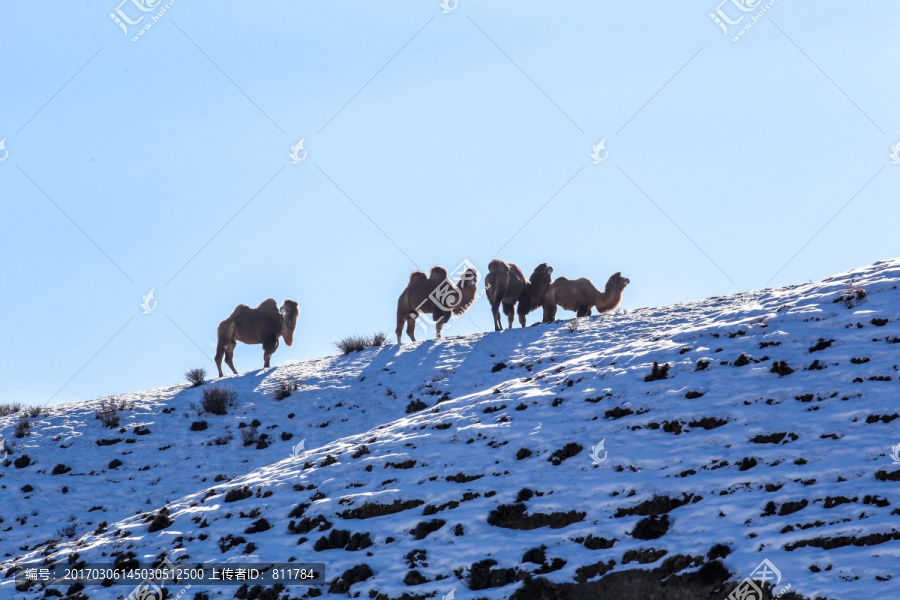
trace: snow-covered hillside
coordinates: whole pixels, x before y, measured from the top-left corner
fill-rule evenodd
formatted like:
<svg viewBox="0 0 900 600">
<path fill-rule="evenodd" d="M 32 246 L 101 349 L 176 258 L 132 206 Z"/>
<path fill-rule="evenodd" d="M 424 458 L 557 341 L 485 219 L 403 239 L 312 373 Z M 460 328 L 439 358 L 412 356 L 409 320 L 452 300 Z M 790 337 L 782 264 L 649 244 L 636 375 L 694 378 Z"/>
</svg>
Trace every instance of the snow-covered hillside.
<svg viewBox="0 0 900 600">
<path fill-rule="evenodd" d="M 32 419 L 28 435 L 14 437 L 18 414 L 0 419 L 0 433 L 14 448 L 0 471 L 0 597 L 125 598 L 135 586 L 84 587 L 34 582 L 27 591 L 14 591 L 14 566 L 34 563 L 78 565 L 149 564 L 165 556 L 173 563 L 325 563 L 324 585 L 277 590 L 218 585 L 166 588 L 173 598 L 213 598 L 456 598 L 723 598 L 766 558 L 781 574 L 774 591 L 790 590 L 780 597 L 887 599 L 900 591 L 900 462 L 890 455 L 900 438 L 900 260 L 893 259 L 814 283 L 683 304 L 506 331 L 379 348 L 238 375 L 196 388 L 176 387 L 119 395 L 118 426 L 107 427 L 96 417 L 100 400 L 56 407 Z M 204 390 L 215 384 L 238 391 L 237 403 L 224 415 L 196 414 Z M 298 389 L 281 401 L 272 395 L 282 381 L 296 382 Z M 263 441 L 244 445 L 244 431 L 252 424 Z M 470 310 L 488 311 L 483 299 Z"/>
</svg>

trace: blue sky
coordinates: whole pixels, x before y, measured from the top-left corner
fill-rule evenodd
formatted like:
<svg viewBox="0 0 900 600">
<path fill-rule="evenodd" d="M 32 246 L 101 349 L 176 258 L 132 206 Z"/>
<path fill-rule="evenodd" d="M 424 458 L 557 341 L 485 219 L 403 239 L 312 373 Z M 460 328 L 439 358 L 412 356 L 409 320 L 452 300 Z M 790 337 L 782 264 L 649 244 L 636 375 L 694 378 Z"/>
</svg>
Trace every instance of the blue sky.
<svg viewBox="0 0 900 600">
<path fill-rule="evenodd" d="M 0 139 L 2 220 L 0 402 L 58 403 L 177 383 L 187 368 L 212 365 L 216 326 L 237 304 L 293 298 L 302 308 L 293 348 L 279 347 L 274 364 L 334 354 L 333 342 L 351 333 L 393 332 L 396 301 L 412 269 L 470 261 L 483 268 L 495 256 L 519 264 L 526 272 L 546 260 L 558 275 L 589 277 L 599 285 L 620 269 L 632 281 L 622 305 L 630 309 L 807 281 L 896 255 L 899 167 L 887 156 L 900 137 L 895 47 L 900 15 L 889 3 L 777 2 L 735 43 L 710 19 L 716 2 L 596 3 L 460 2 L 446 14 L 436 1 L 380 3 L 271 2 L 262 7 L 229 1 L 210 6 L 179 0 L 135 43 L 130 39 L 155 11 L 143 13 L 130 1 L 119 7 L 132 20 L 147 15 L 125 35 L 109 16 L 116 2 L 61 7 L 5 3 L 0 10 L 0 31 L 8 57 L 0 63 Z M 482 298 L 451 330 L 451 335 L 491 329 L 490 309 Z M 234 358 L 240 371 L 262 367 L 261 347 L 240 346 Z M 743 26 L 764 4 L 744 13 L 729 1 L 720 10 Z M 608 159 L 593 165 L 591 147 L 605 137 Z M 154 287 L 157 309 L 144 315 L 138 303 Z M 290 148 L 303 138 L 306 160 L 291 165 Z"/>
</svg>

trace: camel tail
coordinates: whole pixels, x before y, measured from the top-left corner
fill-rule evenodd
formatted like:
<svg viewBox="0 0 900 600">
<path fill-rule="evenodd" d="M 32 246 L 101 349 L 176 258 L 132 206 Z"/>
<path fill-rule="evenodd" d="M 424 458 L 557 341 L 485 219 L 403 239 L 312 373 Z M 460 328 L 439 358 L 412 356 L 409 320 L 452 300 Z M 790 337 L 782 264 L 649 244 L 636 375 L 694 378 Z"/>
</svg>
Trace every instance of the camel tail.
<svg viewBox="0 0 900 600">
<path fill-rule="evenodd" d="M 486 293 L 488 298 L 492 305 L 493 305 L 495 297 L 497 293 L 496 286 L 496 273 L 490 272 L 486 276 L 484 281 Z"/>
<path fill-rule="evenodd" d="M 499 305 L 506 290 L 498 290 L 497 285 L 498 280 L 508 281 L 509 277 L 510 267 L 503 261 L 498 259 L 494 259 L 489 262 L 488 269 L 488 273 L 485 278 L 484 282 L 487 295 L 492 307 Z"/>
</svg>

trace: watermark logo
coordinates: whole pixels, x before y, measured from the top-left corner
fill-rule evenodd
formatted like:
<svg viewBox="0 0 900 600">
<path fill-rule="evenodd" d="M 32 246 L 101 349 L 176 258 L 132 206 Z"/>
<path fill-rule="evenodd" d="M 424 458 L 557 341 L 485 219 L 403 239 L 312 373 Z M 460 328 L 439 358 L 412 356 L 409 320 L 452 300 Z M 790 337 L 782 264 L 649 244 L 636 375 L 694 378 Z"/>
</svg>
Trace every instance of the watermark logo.
<svg viewBox="0 0 900 600">
<path fill-rule="evenodd" d="M 136 43 L 150 27 L 151 28 L 178 0 L 169 0 L 164 5 L 162 0 L 122 0 L 109 15 L 114 22 L 123 32 L 125 36 L 130 35 L 129 27 L 139 25 L 147 16 L 148 19 L 130 40 Z M 131 17 L 125 9 L 126 5 L 133 5 L 128 9 L 135 18 Z M 157 14 L 140 14 L 155 12 Z"/>
<path fill-rule="evenodd" d="M 763 591 L 751 578 L 746 578 L 730 593 L 726 600 L 762 600 L 763 596 Z"/>
<path fill-rule="evenodd" d="M 782 576 L 780 571 L 772 562 L 765 558 L 751 574 L 750 578 L 760 582 L 761 583 L 772 583 L 772 585 L 777 585 L 781 582 Z"/>
<path fill-rule="evenodd" d="M 762 6 L 763 0 L 722 0 L 709 16 L 722 30 L 725 37 L 733 33 L 732 42 L 738 41 L 743 34 L 762 18 L 765 13 L 774 5 L 777 0 L 769 0 Z M 740 26 L 739 30 L 735 31 L 731 28 Z M 756 14 L 743 14 L 753 12 L 757 10 Z M 723 7 L 731 5 L 727 10 Z M 744 21 L 746 16 L 748 20 Z"/>
<path fill-rule="evenodd" d="M 892 146 L 889 156 L 892 160 L 892 164 L 900 164 L 900 142 Z M 0 141 L 0 149 L 2 149 L 2 141 Z M 4 157 L 0 162 L 5 159 Z"/>
<path fill-rule="evenodd" d="M 442 595 L 442 600 L 454 600 L 455 598 L 455 588 L 453 588 L 450 592 L 443 596 Z"/>
<path fill-rule="evenodd" d="M 306 159 L 307 155 L 307 152 L 304 148 L 304 144 L 305 138 L 302 138 L 298 143 L 291 147 L 291 153 L 288 155 L 291 159 L 291 164 L 298 164 Z M 302 150 L 302 156 L 300 153 Z"/>
<path fill-rule="evenodd" d="M 607 459 L 608 455 L 608 451 L 605 450 L 605 438 L 596 445 L 592 446 L 590 456 L 592 460 L 592 464 L 599 465 Z M 600 452 L 603 452 L 603 456 L 600 458 Z"/>
<path fill-rule="evenodd" d="M 139 24 L 143 20 L 144 16 L 139 16 L 136 20 L 132 20 L 125 12 L 122 7 L 129 2 L 135 5 L 137 9 L 143 12 L 150 12 L 158 5 L 160 0 L 153 6 L 149 6 L 149 2 L 138 0 L 123 0 L 109 16 L 123 31 L 126 36 L 128 35 L 128 26 Z"/>
<path fill-rule="evenodd" d="M 442 281 L 428 297 L 428 300 L 432 301 L 439 310 L 446 311 L 451 311 L 462 299 L 462 291 L 449 277 Z"/>
<path fill-rule="evenodd" d="M 152 288 L 148 293 L 142 296 L 142 301 L 139 305 L 143 310 L 143 314 L 148 314 L 152 312 L 156 309 L 158 303 L 154 298 L 155 288 Z"/>
<path fill-rule="evenodd" d="M 727 600 L 762 600 L 764 596 L 761 585 L 770 584 L 773 588 L 781 583 L 782 577 L 780 570 L 768 559 L 764 559 L 754 570 L 749 577 L 746 578 L 728 595 Z M 773 594 L 776 599 L 783 595 L 792 587 L 790 583 L 781 588 L 778 592 Z"/>
<path fill-rule="evenodd" d="M 299 442 L 299 443 L 292 447 L 292 452 L 291 457 L 296 460 L 305 450 L 305 438 Z"/>
<path fill-rule="evenodd" d="M 7 444 L 6 439 L 0 436 L 0 451 L 2 451 L 2 459 L 0 459 L 0 462 L 5 462 L 7 458 L 8 454 L 8 448 Z"/>
<path fill-rule="evenodd" d="M 477 284 L 478 276 L 478 270 L 469 260 L 465 259 L 420 303 L 410 315 L 416 321 L 416 329 L 422 328 L 423 336 L 427 336 L 429 326 L 436 327 L 444 317 L 434 320 L 428 315 L 423 307 L 430 302 L 441 312 L 451 312 L 463 299 L 463 293 L 461 287 L 470 281 Z M 461 315 L 453 315 L 442 327 L 442 331 L 446 331 L 455 321 L 459 319 Z M 453 282 L 459 280 L 459 285 Z M 480 291 L 476 297 L 484 292 Z"/>
<path fill-rule="evenodd" d="M 3 138 L 0 142 L 0 163 L 4 162 L 8 157 L 9 153 L 5 146 L 6 138 Z M 900 146 L 900 144 L 897 145 Z"/>
<path fill-rule="evenodd" d="M 608 138 L 603 138 L 602 140 L 592 147 L 592 151 L 589 156 L 593 159 L 593 164 L 599 164 L 605 161 L 608 157 L 608 151 L 605 147 L 606 139 Z"/>
<path fill-rule="evenodd" d="M 900 464 L 900 443 L 899 443 L 893 447 L 890 455 L 893 460 L 892 464 L 896 465 Z"/>
<path fill-rule="evenodd" d="M 429 315 L 417 310 L 417 312 L 411 314 L 411 316 L 415 316 L 415 326 L 418 337 L 428 337 L 429 328 L 436 329 L 437 325 L 440 320 L 436 321 Z"/>
<path fill-rule="evenodd" d="M 177 581 L 178 568 L 166 558 L 164 558 L 158 567 L 154 567 L 153 571 L 162 576 L 157 579 L 146 579 L 135 587 L 126 598 L 126 600 L 163 600 L 173 595 L 164 593 L 162 587 L 153 582 L 159 582 L 164 588 L 165 582 L 171 579 Z M 187 584 L 173 597 L 180 598 L 192 587 L 191 584 Z"/>
<path fill-rule="evenodd" d="M 724 11 L 722 7 L 730 2 L 742 12 L 750 12 L 762 0 L 757 0 L 756 4 L 750 7 L 750 3 L 746 0 L 722 0 L 715 10 L 709 14 L 710 18 L 722 29 L 724 35 L 728 36 L 728 26 L 738 25 L 744 18 L 743 14 L 734 20 Z"/>
<path fill-rule="evenodd" d="M 145 581 L 137 585 L 128 596 L 126 600 L 161 600 L 164 598 L 162 590 L 159 586 L 149 581 Z"/>
<path fill-rule="evenodd" d="M 447 14 L 453 11 L 457 8 L 458 4 L 458 0 L 441 0 L 439 5 L 442 9 L 442 14 Z"/>
</svg>

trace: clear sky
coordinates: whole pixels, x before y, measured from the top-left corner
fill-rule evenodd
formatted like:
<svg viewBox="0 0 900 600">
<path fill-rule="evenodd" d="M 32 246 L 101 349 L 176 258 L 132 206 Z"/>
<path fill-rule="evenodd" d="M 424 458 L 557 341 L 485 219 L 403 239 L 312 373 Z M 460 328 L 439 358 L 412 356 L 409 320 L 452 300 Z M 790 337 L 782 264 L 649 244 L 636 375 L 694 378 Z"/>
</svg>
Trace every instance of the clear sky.
<svg viewBox="0 0 900 600">
<path fill-rule="evenodd" d="M 5 3 L 0 8 L 0 35 L 6 52 L 0 66 L 0 202 L 2 206 L 0 245 L 0 402 L 52 404 L 177 383 L 187 368 L 212 365 L 216 327 L 238 304 L 294 298 L 302 310 L 293 348 L 279 347 L 272 364 L 334 354 L 333 342 L 352 333 L 393 332 L 396 301 L 412 269 L 470 261 L 483 269 L 495 256 L 518 264 L 527 272 L 546 260 L 557 275 L 590 277 L 599 287 L 616 270 L 631 278 L 622 306 L 632 309 L 803 282 L 897 255 L 900 168 L 888 155 L 900 139 L 900 84 L 896 64 L 900 13 L 891 2 L 776 2 L 753 23 L 765 2 L 730 0 L 717 7 L 733 24 L 726 35 L 711 17 L 717 2 L 449 2 L 389 2 L 174 3 L 135 42 L 131 39 L 165 7 L 159 0 L 65 4 Z M 492 329 L 489 305 L 481 298 L 449 334 Z M 234 359 L 240 372 L 262 367 L 260 346 L 239 346 Z M 139 304 L 152 288 L 157 308 L 146 315 Z M 291 148 L 303 138 L 302 161 L 292 165 Z M 591 159 L 592 147 L 605 138 L 600 164 Z"/>
</svg>

